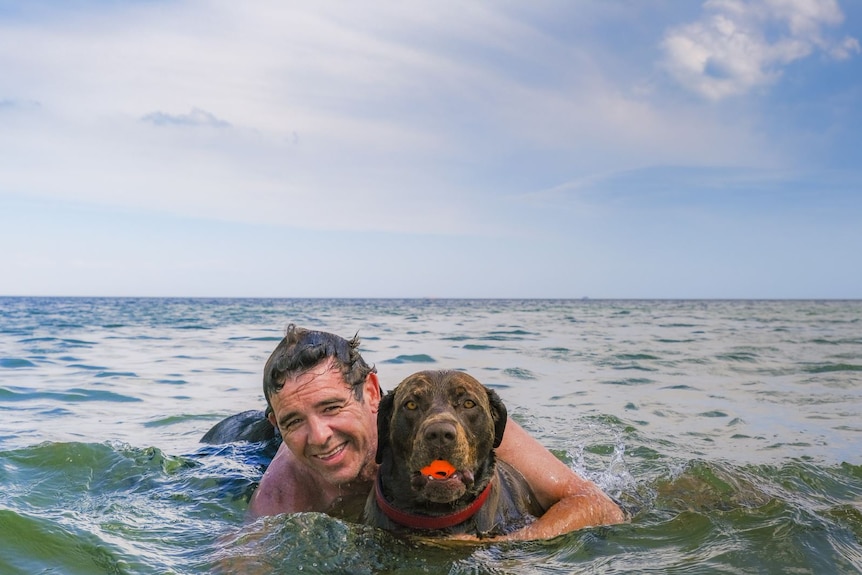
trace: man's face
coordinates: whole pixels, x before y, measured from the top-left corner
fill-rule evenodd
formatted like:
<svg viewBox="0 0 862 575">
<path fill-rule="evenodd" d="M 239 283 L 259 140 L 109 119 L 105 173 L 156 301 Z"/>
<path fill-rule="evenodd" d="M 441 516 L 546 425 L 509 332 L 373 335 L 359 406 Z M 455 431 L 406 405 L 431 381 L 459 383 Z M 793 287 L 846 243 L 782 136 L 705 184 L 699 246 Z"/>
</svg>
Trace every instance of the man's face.
<svg viewBox="0 0 862 575">
<path fill-rule="evenodd" d="M 330 359 L 295 378 L 286 380 L 282 389 L 270 397 L 274 422 L 281 432 L 284 442 L 299 462 L 330 484 L 338 485 L 352 481 L 373 466 L 377 442 L 377 428 L 376 415 L 380 399 L 380 391 L 375 374 L 370 374 L 363 385 L 363 400 L 357 400 L 338 369 L 332 366 Z"/>
</svg>

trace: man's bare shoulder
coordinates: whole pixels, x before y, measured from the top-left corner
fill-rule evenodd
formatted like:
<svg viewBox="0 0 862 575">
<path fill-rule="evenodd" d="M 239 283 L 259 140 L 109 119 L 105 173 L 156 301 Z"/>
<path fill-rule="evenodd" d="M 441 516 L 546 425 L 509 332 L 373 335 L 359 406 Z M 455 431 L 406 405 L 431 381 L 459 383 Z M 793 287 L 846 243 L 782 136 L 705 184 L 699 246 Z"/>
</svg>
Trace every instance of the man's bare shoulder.
<svg viewBox="0 0 862 575">
<path fill-rule="evenodd" d="M 309 499 L 309 494 L 313 492 L 308 484 L 308 479 L 298 472 L 289 450 L 282 444 L 262 477 L 258 487 L 253 494 L 250 501 L 248 513 L 249 519 L 254 519 L 261 516 L 317 510 L 315 503 Z"/>
</svg>

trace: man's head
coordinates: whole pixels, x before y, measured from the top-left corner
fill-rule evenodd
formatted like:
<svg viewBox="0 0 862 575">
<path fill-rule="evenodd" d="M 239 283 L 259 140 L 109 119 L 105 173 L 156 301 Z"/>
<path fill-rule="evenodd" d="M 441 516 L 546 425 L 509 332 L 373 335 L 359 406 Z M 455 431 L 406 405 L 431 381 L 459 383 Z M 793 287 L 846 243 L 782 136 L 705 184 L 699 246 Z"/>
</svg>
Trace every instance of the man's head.
<svg viewBox="0 0 862 575">
<path fill-rule="evenodd" d="M 359 339 L 355 337 L 349 341 L 329 333 L 302 329 L 290 324 L 286 335 L 273 352 L 264 368 L 264 391 L 268 404 L 268 418 L 279 430 L 296 463 L 328 484 L 341 485 L 357 480 L 371 480 L 375 471 L 374 456 L 377 439 L 376 415 L 381 395 L 375 369 L 364 361 L 358 351 Z"/>
<path fill-rule="evenodd" d="M 339 336 L 327 332 L 308 330 L 290 323 L 284 337 L 269 357 L 264 367 L 263 390 L 268 405 L 267 414 L 272 411 L 271 397 L 280 391 L 287 379 L 293 379 L 317 366 L 327 360 L 331 360 L 334 367 L 339 370 L 346 384 L 352 388 L 358 400 L 362 400 L 362 385 L 369 374 L 377 372 L 376 367 L 368 365 L 358 351 L 359 339 L 356 335 L 349 341 Z"/>
</svg>

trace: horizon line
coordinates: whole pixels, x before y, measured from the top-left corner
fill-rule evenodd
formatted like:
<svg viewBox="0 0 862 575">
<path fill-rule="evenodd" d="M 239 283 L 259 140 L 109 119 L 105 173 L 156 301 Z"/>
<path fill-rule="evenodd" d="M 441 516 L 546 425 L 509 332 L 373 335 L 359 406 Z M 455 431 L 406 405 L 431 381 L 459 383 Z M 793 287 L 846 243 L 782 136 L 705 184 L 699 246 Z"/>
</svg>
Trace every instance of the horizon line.
<svg viewBox="0 0 862 575">
<path fill-rule="evenodd" d="M 486 301 L 862 301 L 862 297 L 671 297 L 667 296 L 657 297 L 562 297 L 540 296 L 527 297 L 521 296 L 490 296 L 486 297 L 470 296 L 447 296 L 443 297 L 433 296 L 185 296 L 181 295 L 167 296 L 125 295 L 120 296 L 110 295 L 0 295 L 0 299 L 160 299 L 169 300 L 173 299 L 212 300 L 382 300 L 448 301 L 461 300 Z"/>
</svg>

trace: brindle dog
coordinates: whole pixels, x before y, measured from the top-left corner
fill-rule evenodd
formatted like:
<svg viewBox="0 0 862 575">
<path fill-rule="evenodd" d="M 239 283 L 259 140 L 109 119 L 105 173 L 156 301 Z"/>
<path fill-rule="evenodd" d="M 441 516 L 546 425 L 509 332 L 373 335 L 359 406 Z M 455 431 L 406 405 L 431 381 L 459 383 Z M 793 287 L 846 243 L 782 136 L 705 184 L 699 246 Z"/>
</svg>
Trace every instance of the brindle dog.
<svg viewBox="0 0 862 575">
<path fill-rule="evenodd" d="M 497 394 L 466 373 L 454 371 L 423 371 L 408 377 L 382 399 L 378 415 L 378 440 L 377 461 L 380 465 L 377 483 L 366 504 L 363 522 L 397 532 L 420 530 L 427 535 L 469 533 L 481 538 L 504 534 L 522 527 L 544 512 L 521 474 L 505 462 L 496 460 L 494 450 L 501 442 L 507 419 L 507 410 Z"/>
</svg>

